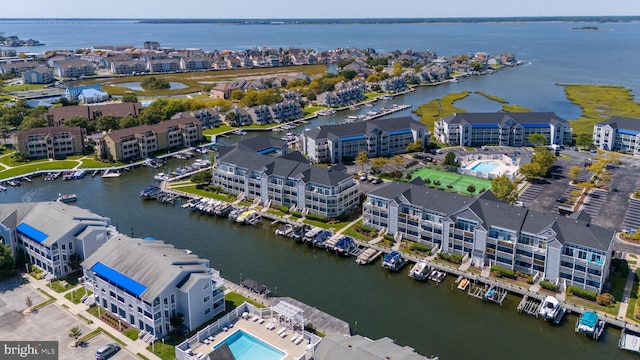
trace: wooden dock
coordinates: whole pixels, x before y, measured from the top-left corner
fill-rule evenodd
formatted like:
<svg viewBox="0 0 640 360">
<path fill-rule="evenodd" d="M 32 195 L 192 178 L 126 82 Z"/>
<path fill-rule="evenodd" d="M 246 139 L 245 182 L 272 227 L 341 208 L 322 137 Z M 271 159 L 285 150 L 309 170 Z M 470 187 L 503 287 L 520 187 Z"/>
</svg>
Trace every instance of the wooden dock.
<svg viewBox="0 0 640 360">
<path fill-rule="evenodd" d="M 517 307 L 518 312 L 538 317 L 540 308 L 542 306 L 542 302 L 538 299 L 525 295 Z"/>
</svg>

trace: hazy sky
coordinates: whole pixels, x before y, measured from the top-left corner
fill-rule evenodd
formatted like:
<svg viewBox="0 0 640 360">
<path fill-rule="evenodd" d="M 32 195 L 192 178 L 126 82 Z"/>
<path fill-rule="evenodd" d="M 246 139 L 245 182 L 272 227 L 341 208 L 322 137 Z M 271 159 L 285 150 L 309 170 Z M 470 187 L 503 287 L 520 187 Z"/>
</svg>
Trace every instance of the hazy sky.
<svg viewBox="0 0 640 360">
<path fill-rule="evenodd" d="M 467 0 L 446 1 L 442 0 L 383 0 L 379 1 L 363 0 L 219 0 L 108 0 L 103 2 L 68 0 L 20 0 L 5 2 L 0 13 L 0 18 L 392 18 L 397 17 L 406 18 L 491 17 L 535 16 L 584 16 L 607 15 L 640 15 L 640 0 L 495 0 L 489 1 Z"/>
</svg>

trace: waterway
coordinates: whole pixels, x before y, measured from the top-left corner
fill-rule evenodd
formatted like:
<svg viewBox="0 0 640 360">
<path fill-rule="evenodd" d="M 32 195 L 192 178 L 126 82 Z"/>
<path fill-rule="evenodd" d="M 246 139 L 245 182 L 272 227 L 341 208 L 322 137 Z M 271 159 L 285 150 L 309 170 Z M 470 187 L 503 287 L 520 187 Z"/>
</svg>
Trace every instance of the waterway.
<svg viewBox="0 0 640 360">
<path fill-rule="evenodd" d="M 290 239 L 274 236 L 272 227 L 266 222 L 260 227 L 241 226 L 220 218 L 209 217 L 182 209 L 178 204 L 170 205 L 141 200 L 138 195 L 139 191 L 153 181 L 151 176 L 159 171 L 167 172 L 179 165 L 179 161 L 171 160 L 165 169 L 142 168 L 126 172 L 119 178 L 107 179 L 87 177 L 81 180 L 44 182 L 39 177 L 29 184 L 0 193 L 0 203 L 55 200 L 58 193 L 76 193 L 79 199 L 75 205 L 111 218 L 121 232 L 140 237 L 150 236 L 167 241 L 179 248 L 187 248 L 210 260 L 213 267 L 221 269 L 222 275 L 235 282 L 249 277 L 267 284 L 275 295 L 291 296 L 349 322 L 353 331 L 374 338 L 387 336 L 426 355 L 435 354 L 444 359 L 490 358 L 495 359 L 538 359 L 547 358 L 570 359 L 632 359 L 631 355 L 616 349 L 620 330 L 608 328 L 598 343 L 574 332 L 575 316 L 569 316 L 561 325 L 556 327 L 530 316 L 518 314 L 515 310 L 520 298 L 509 296 L 502 307 L 492 303 L 483 303 L 452 287 L 453 277 L 437 287 L 434 283 L 418 283 L 407 276 L 408 266 L 399 273 L 391 273 L 381 268 L 379 261 L 369 266 L 357 266 L 353 258 L 341 258 L 325 251 L 294 243 Z"/>
</svg>

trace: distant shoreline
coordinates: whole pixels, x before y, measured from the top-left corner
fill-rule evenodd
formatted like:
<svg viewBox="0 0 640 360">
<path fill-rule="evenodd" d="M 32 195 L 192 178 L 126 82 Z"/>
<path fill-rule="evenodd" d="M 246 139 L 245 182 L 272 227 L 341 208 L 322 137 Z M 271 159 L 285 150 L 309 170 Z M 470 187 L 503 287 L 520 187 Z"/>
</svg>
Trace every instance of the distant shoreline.
<svg viewBox="0 0 640 360">
<path fill-rule="evenodd" d="M 245 25 L 319 25 L 342 24 L 411 24 L 422 23 L 426 24 L 449 23 L 524 23 L 547 22 L 582 22 L 597 23 L 630 22 L 640 21 L 640 15 L 636 16 L 581 16 L 535 17 L 483 17 L 421 18 L 328 18 L 324 19 L 302 18 L 285 18 L 243 19 L 239 18 L 233 19 L 209 19 L 187 18 L 181 19 L 159 18 L 142 19 L 138 18 L 19 18 L 0 18 L 0 23 L 45 22 L 63 22 L 67 23 L 80 22 L 110 22 L 114 21 L 137 22 L 143 24 L 203 24 L 211 23 Z"/>
</svg>

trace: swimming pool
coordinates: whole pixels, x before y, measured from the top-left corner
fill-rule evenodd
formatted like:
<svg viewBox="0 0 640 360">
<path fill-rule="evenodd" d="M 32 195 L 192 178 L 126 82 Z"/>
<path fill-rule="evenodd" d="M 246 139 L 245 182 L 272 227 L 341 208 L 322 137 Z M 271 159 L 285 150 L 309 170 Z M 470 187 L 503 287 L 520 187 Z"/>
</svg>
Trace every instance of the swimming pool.
<svg viewBox="0 0 640 360">
<path fill-rule="evenodd" d="M 472 167 L 471 170 L 478 171 L 478 172 L 491 173 L 495 168 L 499 166 L 500 165 L 494 162 L 479 162 Z"/>
<path fill-rule="evenodd" d="M 214 347 L 215 350 L 226 343 L 234 356 L 238 360 L 251 360 L 255 359 L 268 360 L 281 360 L 285 355 L 285 353 L 279 350 L 242 330 L 237 330 L 222 342 Z"/>
</svg>

